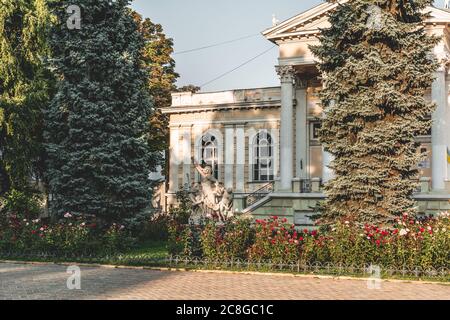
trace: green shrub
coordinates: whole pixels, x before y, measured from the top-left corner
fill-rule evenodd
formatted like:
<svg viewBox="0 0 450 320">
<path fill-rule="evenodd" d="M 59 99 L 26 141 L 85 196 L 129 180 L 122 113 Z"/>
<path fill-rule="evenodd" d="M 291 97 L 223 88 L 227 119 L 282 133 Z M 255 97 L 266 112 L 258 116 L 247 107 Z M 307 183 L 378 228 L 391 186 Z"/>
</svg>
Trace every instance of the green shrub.
<svg viewBox="0 0 450 320">
<path fill-rule="evenodd" d="M 42 211 L 41 205 L 42 201 L 42 195 L 40 194 L 29 192 L 24 192 L 13 190 L 8 193 L 1 199 L 2 205 L 0 205 L 1 210 L 0 214 L 4 216 L 11 215 L 18 215 L 21 217 L 29 219 L 34 219 L 38 217 Z"/>
<path fill-rule="evenodd" d="M 256 230 L 255 241 L 252 246 L 248 249 L 248 256 L 249 260 L 255 262 L 267 260 L 276 263 L 298 261 L 300 252 L 300 247 L 301 237 L 295 229 L 293 225 L 288 225 L 286 219 L 279 220 L 276 216 L 268 220 L 257 220 L 255 228 Z"/>
<path fill-rule="evenodd" d="M 141 242 L 150 241 L 167 241 L 169 236 L 169 232 L 170 216 L 166 215 L 159 214 L 143 222 L 142 228 L 139 233 L 138 237 Z"/>
<path fill-rule="evenodd" d="M 200 241 L 202 246 L 202 250 L 205 257 L 212 260 L 219 259 L 226 259 L 224 260 L 241 258 L 245 259 L 247 255 L 247 250 L 253 241 L 254 235 L 254 230 L 249 219 L 232 219 L 222 224 L 218 224 L 212 221 L 209 221 L 204 228 L 202 232 Z"/>
<path fill-rule="evenodd" d="M 212 260 L 224 260 L 240 258 L 247 259 L 253 262 L 268 261 L 275 263 L 299 262 L 304 264 L 327 263 L 359 266 L 371 264 L 399 269 L 420 267 L 425 268 L 434 268 L 449 267 L 450 238 L 450 221 L 448 213 L 443 213 L 438 217 L 415 221 L 406 216 L 398 220 L 395 226 L 388 229 L 370 225 L 363 226 L 345 221 L 339 222 L 330 230 L 299 230 L 285 220 L 275 217 L 265 220 L 256 220 L 255 225 L 246 220 L 233 219 L 223 224 L 210 221 L 205 224 L 196 225 L 179 223 L 173 220 L 169 229 L 169 250 L 171 254 L 199 256 Z"/>
<path fill-rule="evenodd" d="M 0 232 L 0 250 L 3 251 L 39 253 L 39 252 L 74 255 L 93 254 L 110 254 L 124 251 L 131 247 L 134 242 L 129 233 L 123 225 L 113 223 L 112 225 L 105 227 L 99 227 L 93 218 L 89 219 L 82 216 L 73 216 L 67 213 L 63 219 L 55 223 L 47 224 L 37 218 L 31 220 L 13 215 L 8 218 L 8 224 L 1 227 Z"/>
</svg>

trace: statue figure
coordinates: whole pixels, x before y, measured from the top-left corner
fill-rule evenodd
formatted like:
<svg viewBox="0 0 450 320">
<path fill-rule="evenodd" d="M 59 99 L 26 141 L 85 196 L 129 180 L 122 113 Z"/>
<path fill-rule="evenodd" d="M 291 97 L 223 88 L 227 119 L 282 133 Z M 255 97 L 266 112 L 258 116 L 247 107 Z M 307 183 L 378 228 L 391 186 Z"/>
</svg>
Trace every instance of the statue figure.
<svg viewBox="0 0 450 320">
<path fill-rule="evenodd" d="M 232 217 L 233 213 L 233 199 L 232 190 L 233 189 L 229 188 L 228 189 L 224 189 L 221 201 L 219 203 L 219 208 L 220 214 L 224 219 L 225 220 L 231 217 Z"/>
<path fill-rule="evenodd" d="M 192 161 L 196 169 L 199 173 L 201 177 L 200 183 L 193 183 L 191 186 L 190 198 L 193 205 L 194 214 L 198 214 L 200 212 L 207 218 L 208 218 L 220 221 L 224 221 L 231 215 L 232 201 L 232 194 L 231 190 L 226 190 L 222 183 L 218 182 L 213 175 L 213 170 L 211 166 L 207 165 L 203 167 L 199 165 L 192 157 Z"/>
<path fill-rule="evenodd" d="M 191 184 L 191 188 L 189 196 L 192 203 L 193 214 L 196 216 L 202 212 L 203 212 L 203 197 L 200 184 L 195 182 Z"/>
<path fill-rule="evenodd" d="M 162 199 L 164 194 L 164 182 L 161 182 L 153 187 L 152 201 L 152 205 L 154 209 L 160 210 L 162 209 L 161 202 Z"/>
</svg>

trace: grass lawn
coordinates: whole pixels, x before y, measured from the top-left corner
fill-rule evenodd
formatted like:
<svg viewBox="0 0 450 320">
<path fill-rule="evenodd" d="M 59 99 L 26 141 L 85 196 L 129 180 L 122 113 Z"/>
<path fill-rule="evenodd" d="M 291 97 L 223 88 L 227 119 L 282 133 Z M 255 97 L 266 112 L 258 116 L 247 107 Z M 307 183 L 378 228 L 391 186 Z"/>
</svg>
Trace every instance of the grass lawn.
<svg viewBox="0 0 450 320">
<path fill-rule="evenodd" d="M 146 241 L 148 242 L 141 243 L 135 248 L 130 250 L 130 251 L 123 254 L 126 256 L 132 257 L 135 256 L 144 256 L 150 259 L 163 259 L 168 256 L 167 242 L 163 241 Z"/>
<path fill-rule="evenodd" d="M 87 263 L 104 264 L 119 265 L 142 266 L 164 266 L 164 260 L 168 255 L 167 242 L 163 241 L 147 241 L 138 244 L 133 248 L 126 252 L 110 255 L 91 256 L 89 257 L 85 256 L 81 257 L 74 256 L 66 257 L 56 257 L 52 256 L 19 254 L 15 255 L 3 255 L 0 251 L 0 259 L 5 260 L 27 261 L 46 262 L 70 262 Z"/>
</svg>

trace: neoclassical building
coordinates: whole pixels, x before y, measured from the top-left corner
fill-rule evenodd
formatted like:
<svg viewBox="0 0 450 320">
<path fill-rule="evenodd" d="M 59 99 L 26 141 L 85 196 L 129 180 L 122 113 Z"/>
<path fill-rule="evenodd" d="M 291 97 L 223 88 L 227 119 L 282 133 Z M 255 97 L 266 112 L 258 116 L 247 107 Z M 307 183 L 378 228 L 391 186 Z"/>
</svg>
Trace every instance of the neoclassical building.
<svg viewBox="0 0 450 320">
<path fill-rule="evenodd" d="M 170 164 L 167 188 L 165 195 L 165 205 L 176 205 L 175 193 L 183 188 L 189 189 L 202 179 L 193 163 L 208 164 L 212 168 L 214 180 L 225 188 L 233 191 L 233 210 L 262 217 L 274 214 L 284 216 L 299 226 L 311 224 L 310 215 L 317 202 L 325 198 L 321 188 L 334 174 L 328 167 L 331 157 L 321 146 L 317 132 L 321 125 L 322 111 L 318 94 L 322 87 L 315 59 L 308 47 L 318 43 L 319 29 L 329 26 L 327 16 L 338 4 L 323 3 L 263 32 L 264 37 L 279 47 L 279 63 L 275 67 L 280 79 L 280 87 L 245 89 L 203 93 L 174 93 L 171 107 L 162 111 L 170 116 Z M 437 103 L 437 110 L 430 117 L 434 120 L 432 130 L 428 135 L 416 137 L 420 144 L 420 151 L 425 151 L 428 156 L 420 165 L 420 188 L 415 196 L 420 213 L 431 213 L 450 209 L 450 157 L 447 152 L 450 145 L 449 71 L 450 51 L 450 11 L 429 6 L 431 17 L 425 22 L 428 33 L 442 36 L 442 40 L 433 51 L 442 64 L 436 72 L 436 78 L 428 94 L 428 98 Z"/>
</svg>

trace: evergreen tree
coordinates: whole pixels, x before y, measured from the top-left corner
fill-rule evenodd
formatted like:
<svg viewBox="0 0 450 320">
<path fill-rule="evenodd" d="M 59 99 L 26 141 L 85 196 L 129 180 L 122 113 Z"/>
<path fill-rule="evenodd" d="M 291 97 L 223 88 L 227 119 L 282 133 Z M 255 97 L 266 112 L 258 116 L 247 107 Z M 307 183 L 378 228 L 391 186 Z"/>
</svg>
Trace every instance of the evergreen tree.
<svg viewBox="0 0 450 320">
<path fill-rule="evenodd" d="M 155 158 L 146 142 L 152 106 L 146 88 L 146 72 L 143 66 L 143 55 L 144 41 L 130 10 L 128 0 L 80 0 L 76 3 L 81 9 L 81 28 L 72 30 L 65 25 L 69 16 L 65 11 L 73 1 L 63 0 L 55 3 L 54 8 L 58 21 L 53 29 L 51 41 L 54 68 L 60 79 L 57 93 L 46 116 L 47 124 L 46 138 L 48 142 L 49 168 L 48 172 L 50 191 L 53 196 L 52 207 L 54 215 L 69 212 L 76 214 L 91 214 L 107 220 L 121 220 L 142 213 L 150 203 L 150 188 L 149 173 L 155 166 Z"/>
<path fill-rule="evenodd" d="M 47 106 L 52 94 L 53 81 L 51 75 L 44 67 L 44 60 L 50 51 L 47 42 L 48 28 L 51 21 L 46 0 L 1 0 L 0 16 L 0 195 L 13 189 L 25 192 L 29 190 L 30 177 L 41 178 L 43 169 L 44 149 L 42 144 L 43 122 L 43 109 Z"/>
<path fill-rule="evenodd" d="M 431 51 L 439 39 L 427 35 L 423 23 L 427 16 L 423 12 L 432 0 L 352 0 L 338 6 L 330 17 L 331 28 L 322 31 L 320 45 L 311 48 L 320 61 L 319 67 L 324 77 L 325 88 L 321 94 L 324 116 L 321 132 L 321 140 L 326 150 L 334 156 L 331 166 L 336 176 L 325 187 L 327 198 L 323 208 L 322 223 L 332 223 L 341 218 L 360 222 L 389 223 L 402 213 L 415 214 L 415 205 L 412 196 L 418 185 L 412 180 L 418 177 L 417 165 L 422 156 L 417 151 L 416 135 L 427 133 L 432 123 L 427 119 L 435 107 L 423 97 L 433 82 L 433 73 L 437 66 Z"/>
</svg>

